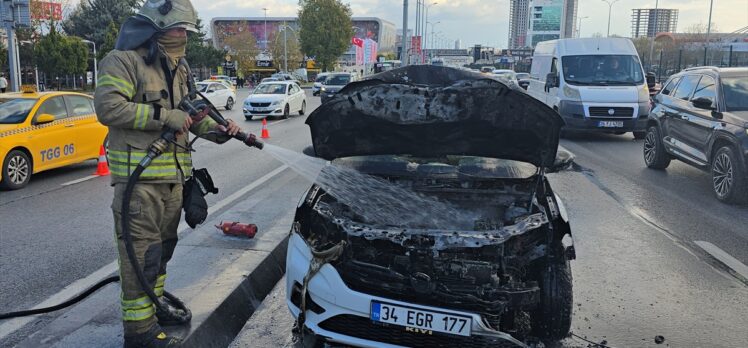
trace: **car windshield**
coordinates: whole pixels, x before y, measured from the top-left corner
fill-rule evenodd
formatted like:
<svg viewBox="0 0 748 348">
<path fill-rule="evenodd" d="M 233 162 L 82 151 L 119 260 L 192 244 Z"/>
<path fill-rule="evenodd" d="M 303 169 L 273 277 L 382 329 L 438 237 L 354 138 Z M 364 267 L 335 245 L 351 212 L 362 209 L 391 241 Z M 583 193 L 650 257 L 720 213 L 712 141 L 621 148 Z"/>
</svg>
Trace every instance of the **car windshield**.
<svg viewBox="0 0 748 348">
<path fill-rule="evenodd" d="M 725 106 L 727 111 L 748 111 L 748 76 L 742 76 L 738 77 L 725 77 L 721 78 L 724 95 Z"/>
<path fill-rule="evenodd" d="M 316 77 L 315 82 L 322 82 L 326 80 L 327 76 L 328 75 L 323 75 L 321 76 L 317 76 L 317 79 Z"/>
<path fill-rule="evenodd" d="M 18 124 L 24 122 L 28 116 L 29 113 L 37 101 L 36 99 L 14 98 L 16 99 L 0 99 L 0 124 Z"/>
<path fill-rule="evenodd" d="M 257 94 L 278 94 L 282 95 L 286 93 L 286 85 L 284 84 L 261 84 L 255 89 L 254 93 Z"/>
<path fill-rule="evenodd" d="M 209 86 L 209 84 L 202 83 L 198 83 L 196 86 L 198 91 L 202 93 L 205 93 L 207 90 Z"/>
<path fill-rule="evenodd" d="M 562 56 L 563 76 L 565 81 L 570 84 L 575 85 L 625 85 L 632 86 L 644 83 L 644 78 L 641 66 L 638 57 L 629 55 L 580 55 L 576 56 Z"/>
<path fill-rule="evenodd" d="M 326 86 L 327 85 L 345 85 L 349 83 L 351 79 L 350 75 L 333 75 L 328 77 L 325 81 Z"/>
</svg>

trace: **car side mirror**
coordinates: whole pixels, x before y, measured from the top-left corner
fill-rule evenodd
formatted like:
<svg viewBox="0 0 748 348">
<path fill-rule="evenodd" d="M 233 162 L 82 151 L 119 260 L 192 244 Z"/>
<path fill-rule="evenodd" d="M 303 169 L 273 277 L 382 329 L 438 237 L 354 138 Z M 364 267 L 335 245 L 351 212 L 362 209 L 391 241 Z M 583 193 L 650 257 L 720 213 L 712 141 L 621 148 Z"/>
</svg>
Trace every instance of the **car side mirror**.
<svg viewBox="0 0 748 348">
<path fill-rule="evenodd" d="M 546 77 L 546 88 L 548 89 L 552 88 L 559 87 L 560 83 L 558 74 L 556 73 L 548 73 Z"/>
<path fill-rule="evenodd" d="M 708 97 L 699 97 L 692 100 L 691 103 L 697 108 L 708 110 L 712 110 L 716 109 L 713 99 Z"/>
<path fill-rule="evenodd" d="M 54 116 L 50 114 L 40 114 L 36 119 L 36 124 L 44 124 L 49 123 L 55 121 L 55 116 Z"/>
<path fill-rule="evenodd" d="M 547 169 L 547 173 L 553 173 L 562 171 L 570 168 L 573 164 L 575 159 L 575 155 L 562 147 L 559 147 L 557 151 L 556 157 L 553 165 Z"/>
</svg>

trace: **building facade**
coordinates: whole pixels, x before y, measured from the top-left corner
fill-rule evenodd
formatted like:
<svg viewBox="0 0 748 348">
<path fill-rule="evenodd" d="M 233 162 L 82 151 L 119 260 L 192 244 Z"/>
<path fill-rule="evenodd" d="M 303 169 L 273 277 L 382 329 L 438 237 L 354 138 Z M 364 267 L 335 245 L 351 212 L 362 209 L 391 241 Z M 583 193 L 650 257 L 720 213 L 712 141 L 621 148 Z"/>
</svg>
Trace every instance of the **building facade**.
<svg viewBox="0 0 748 348">
<path fill-rule="evenodd" d="M 578 0 L 531 0 L 529 4 L 528 15 L 529 18 L 528 23 L 527 33 L 524 46 L 534 47 L 539 42 L 563 38 L 573 38 L 576 29 Z"/>
<path fill-rule="evenodd" d="M 526 46 L 527 30 L 529 26 L 529 20 L 528 16 L 530 0 L 510 0 L 509 36 L 509 48 L 517 48 Z"/>
<path fill-rule="evenodd" d="M 631 18 L 632 38 L 644 37 L 655 37 L 657 33 L 668 32 L 677 32 L 678 9 L 633 9 Z"/>
</svg>

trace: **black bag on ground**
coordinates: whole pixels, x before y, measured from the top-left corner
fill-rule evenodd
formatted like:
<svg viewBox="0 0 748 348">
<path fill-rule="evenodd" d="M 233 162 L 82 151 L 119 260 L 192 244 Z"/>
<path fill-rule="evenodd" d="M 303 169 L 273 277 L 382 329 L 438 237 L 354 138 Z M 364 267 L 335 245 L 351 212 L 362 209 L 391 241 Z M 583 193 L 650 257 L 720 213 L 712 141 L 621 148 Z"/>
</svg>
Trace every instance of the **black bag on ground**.
<svg viewBox="0 0 748 348">
<path fill-rule="evenodd" d="M 206 220 L 208 213 L 208 206 L 204 197 L 209 193 L 217 194 L 219 189 L 215 187 L 212 179 L 208 173 L 207 169 L 193 169 L 191 177 L 186 182 L 183 189 L 183 207 L 185 214 L 185 220 L 192 229 Z"/>
</svg>

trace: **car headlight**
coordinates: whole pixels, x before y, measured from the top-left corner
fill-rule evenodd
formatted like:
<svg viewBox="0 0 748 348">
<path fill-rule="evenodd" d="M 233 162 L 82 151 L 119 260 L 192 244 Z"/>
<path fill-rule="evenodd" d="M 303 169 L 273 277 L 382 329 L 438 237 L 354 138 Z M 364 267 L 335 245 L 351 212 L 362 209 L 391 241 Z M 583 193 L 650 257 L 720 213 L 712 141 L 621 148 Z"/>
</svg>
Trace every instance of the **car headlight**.
<svg viewBox="0 0 748 348">
<path fill-rule="evenodd" d="M 570 100 L 581 101 L 581 97 L 580 93 L 578 89 L 572 88 L 567 85 L 564 85 L 563 90 L 564 96 Z"/>
<path fill-rule="evenodd" d="M 322 87 L 320 87 L 321 92 L 322 91 L 326 91 L 326 89 L 323 85 Z"/>
<path fill-rule="evenodd" d="M 275 100 L 277 101 L 272 102 L 271 106 L 272 104 L 272 106 L 276 106 L 281 104 L 282 100 Z"/>
</svg>

